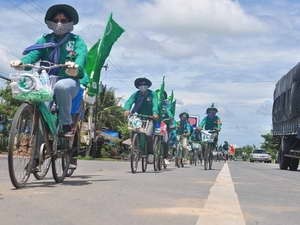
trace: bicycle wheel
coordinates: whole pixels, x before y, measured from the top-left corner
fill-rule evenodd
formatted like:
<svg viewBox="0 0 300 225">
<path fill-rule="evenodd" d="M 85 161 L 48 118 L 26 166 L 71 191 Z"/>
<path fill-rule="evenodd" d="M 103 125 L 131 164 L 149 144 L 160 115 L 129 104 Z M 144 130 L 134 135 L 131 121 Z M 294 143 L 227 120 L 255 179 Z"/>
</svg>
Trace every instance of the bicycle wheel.
<svg viewBox="0 0 300 225">
<path fill-rule="evenodd" d="M 69 147 L 69 138 L 59 137 L 58 138 L 54 138 L 52 145 L 53 151 L 54 153 L 52 157 L 52 171 L 53 177 L 56 183 L 62 183 L 66 175 L 69 168 L 70 161 L 71 157 L 71 151 Z"/>
<path fill-rule="evenodd" d="M 140 156 L 139 143 L 138 135 L 136 132 L 133 136 L 132 141 L 132 147 L 130 157 L 131 171 L 132 173 L 136 173 L 138 168 L 138 164 Z"/>
<path fill-rule="evenodd" d="M 197 166 L 198 160 L 198 152 L 199 151 L 195 150 L 193 152 L 193 160 L 194 166 Z"/>
<path fill-rule="evenodd" d="M 147 156 L 143 156 L 142 159 L 142 172 L 146 172 L 147 168 L 148 161 L 148 157 Z"/>
<path fill-rule="evenodd" d="M 179 169 L 180 167 L 180 158 L 181 160 L 180 155 L 181 155 L 180 150 L 180 145 L 179 143 L 176 147 L 176 151 L 175 162 L 175 167 L 176 165 Z"/>
<path fill-rule="evenodd" d="M 204 146 L 204 152 L 203 156 L 204 164 L 204 169 L 207 170 L 208 168 L 208 156 L 209 152 L 208 145 L 206 144 L 202 145 Z"/>
<path fill-rule="evenodd" d="M 212 151 L 213 149 L 213 145 L 210 145 L 209 148 L 208 163 L 209 161 L 209 170 L 213 169 L 212 168 L 213 160 L 213 155 Z"/>
<path fill-rule="evenodd" d="M 72 164 L 76 164 L 77 166 L 77 158 L 76 158 L 80 149 L 80 129 L 78 126 L 75 132 L 71 153 L 71 158 Z M 66 177 L 71 177 L 76 169 L 75 167 L 70 167 L 70 165 L 67 171 Z"/>
<path fill-rule="evenodd" d="M 12 183 L 16 188 L 20 188 L 24 186 L 28 179 L 32 170 L 33 165 L 34 161 L 33 159 L 35 147 L 36 137 L 36 128 L 37 114 L 31 104 L 23 103 L 18 109 L 15 114 L 12 123 L 9 135 L 8 144 L 8 166 L 10 179 Z"/>
<path fill-rule="evenodd" d="M 40 145 L 39 152 L 39 164 L 38 162 L 39 168 L 38 166 L 37 170 L 33 171 L 33 174 L 36 179 L 39 180 L 43 179 L 47 174 L 49 170 L 51 163 L 51 157 L 50 152 L 51 151 L 47 150 L 45 142 Z"/>
<path fill-rule="evenodd" d="M 154 159 L 153 166 L 154 164 L 154 171 L 158 171 L 161 170 L 161 142 L 159 136 L 155 136 L 154 139 L 153 147 Z"/>
</svg>

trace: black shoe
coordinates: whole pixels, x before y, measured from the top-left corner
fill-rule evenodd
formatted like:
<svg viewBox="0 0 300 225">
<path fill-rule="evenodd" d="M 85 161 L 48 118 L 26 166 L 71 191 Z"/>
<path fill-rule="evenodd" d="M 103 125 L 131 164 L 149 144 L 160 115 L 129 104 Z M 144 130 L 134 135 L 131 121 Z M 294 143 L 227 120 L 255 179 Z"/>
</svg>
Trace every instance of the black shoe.
<svg viewBox="0 0 300 225">
<path fill-rule="evenodd" d="M 77 167 L 77 159 L 75 158 L 71 158 L 69 168 L 72 169 L 76 169 Z"/>
<path fill-rule="evenodd" d="M 63 125 L 63 131 L 62 136 L 67 137 L 65 138 L 70 138 L 74 137 L 75 133 L 73 129 L 72 130 L 72 125 Z"/>
</svg>

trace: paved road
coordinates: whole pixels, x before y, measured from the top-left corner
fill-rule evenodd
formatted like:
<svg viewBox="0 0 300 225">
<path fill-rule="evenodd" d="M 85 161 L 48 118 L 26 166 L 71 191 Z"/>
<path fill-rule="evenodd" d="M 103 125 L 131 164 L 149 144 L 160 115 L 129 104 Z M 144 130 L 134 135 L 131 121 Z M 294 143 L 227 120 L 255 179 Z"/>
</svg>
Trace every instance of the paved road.
<svg viewBox="0 0 300 225">
<path fill-rule="evenodd" d="M 28 187 L 20 190 L 13 190 L 8 177 L 6 160 L 0 157 L 0 224 L 11 225 L 23 224 L 40 225 L 74 225 L 83 224 L 88 225 L 92 224 L 111 225 L 178 225 L 186 225 L 243 224 L 252 225 L 256 224 L 275 225 L 300 224 L 300 172 L 279 171 L 274 164 L 252 164 L 243 162 L 215 163 L 213 171 L 205 171 L 199 167 L 190 167 L 179 169 L 172 167 L 161 173 L 154 173 L 152 169 L 146 173 L 130 174 L 129 169 L 129 163 L 125 162 L 81 161 L 74 177 L 66 179 L 63 184 L 55 184 L 50 175 L 46 180 L 40 181 L 30 180 Z"/>
</svg>

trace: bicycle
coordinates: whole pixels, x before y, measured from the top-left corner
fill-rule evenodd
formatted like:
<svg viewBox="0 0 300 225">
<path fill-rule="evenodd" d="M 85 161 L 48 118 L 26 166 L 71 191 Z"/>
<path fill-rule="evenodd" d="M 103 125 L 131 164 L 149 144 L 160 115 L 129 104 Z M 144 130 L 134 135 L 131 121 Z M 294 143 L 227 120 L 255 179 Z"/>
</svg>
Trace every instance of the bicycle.
<svg viewBox="0 0 300 225">
<path fill-rule="evenodd" d="M 193 165 L 197 166 L 199 159 L 202 165 L 202 153 L 201 144 L 199 142 L 195 141 L 194 140 L 191 144 L 191 151 L 189 151 L 190 162 L 190 166 L 191 165 L 195 164 Z"/>
<path fill-rule="evenodd" d="M 171 119 L 172 118 L 165 118 L 167 119 L 163 119 L 159 124 L 159 127 L 155 129 L 153 137 L 154 141 L 153 142 L 154 164 L 154 171 L 159 171 L 163 168 L 166 169 L 167 167 L 167 165 L 165 161 L 165 152 L 167 156 L 167 154 L 169 146 L 168 145 L 168 135 L 167 126 L 165 122 Z"/>
<path fill-rule="evenodd" d="M 128 116 L 128 126 L 130 131 L 131 129 L 131 146 L 130 159 L 131 171 L 132 173 L 136 173 L 138 168 L 138 163 L 141 158 L 142 160 L 142 172 L 146 172 L 147 169 L 148 159 L 147 143 L 146 139 L 150 132 L 152 133 L 152 116 L 150 116 L 134 113 L 134 114 Z"/>
<path fill-rule="evenodd" d="M 23 72 L 19 74 L 14 74 L 11 79 L 7 79 L 10 83 L 12 90 L 13 97 L 23 102 L 18 108 L 14 116 L 9 134 L 8 155 L 8 163 L 10 180 L 16 188 L 24 187 L 32 173 L 36 179 L 43 179 L 46 175 L 52 163 L 52 174 L 56 183 L 61 183 L 67 175 L 69 168 L 73 146 L 76 134 L 73 138 L 66 138 L 59 135 L 60 126 L 58 125 L 57 114 L 57 110 L 52 110 L 47 106 L 45 102 L 53 102 L 53 93 L 50 81 L 44 79 L 48 75 L 47 71 L 51 69 L 67 67 L 65 64 L 49 64 L 49 66 L 38 66 L 30 64 L 23 64 L 22 69 L 29 68 L 37 70 L 33 73 Z M 79 132 L 76 128 L 77 138 L 79 137 Z"/>
<path fill-rule="evenodd" d="M 209 169 L 210 170 L 212 169 L 213 157 L 213 150 L 215 147 L 215 143 L 218 133 L 216 130 L 201 130 L 202 144 L 202 145 L 204 152 L 203 154 L 204 158 L 204 168 L 205 170 Z"/>
<path fill-rule="evenodd" d="M 178 144 L 177 144 L 175 160 L 175 166 L 179 167 L 177 168 L 184 167 L 184 165 L 183 161 L 186 155 L 187 155 L 188 147 L 188 136 L 185 134 L 181 134 L 183 135 L 177 135 Z"/>
</svg>

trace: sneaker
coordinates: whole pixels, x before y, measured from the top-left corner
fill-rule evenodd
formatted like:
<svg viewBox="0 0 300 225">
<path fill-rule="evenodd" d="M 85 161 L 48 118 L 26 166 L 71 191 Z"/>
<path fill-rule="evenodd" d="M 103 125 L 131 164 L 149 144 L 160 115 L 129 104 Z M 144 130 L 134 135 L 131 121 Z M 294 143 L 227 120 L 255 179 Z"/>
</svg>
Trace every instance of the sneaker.
<svg viewBox="0 0 300 225">
<path fill-rule="evenodd" d="M 72 169 L 76 169 L 77 167 L 77 160 L 75 158 L 71 158 L 69 168 Z"/>
<path fill-rule="evenodd" d="M 63 130 L 63 134 L 62 135 L 67 138 L 72 138 L 75 134 L 74 130 L 72 129 L 72 125 L 63 125 L 63 129 L 61 130 Z"/>
<path fill-rule="evenodd" d="M 168 165 L 170 164 L 170 161 L 168 159 L 164 159 L 165 164 Z"/>
</svg>

